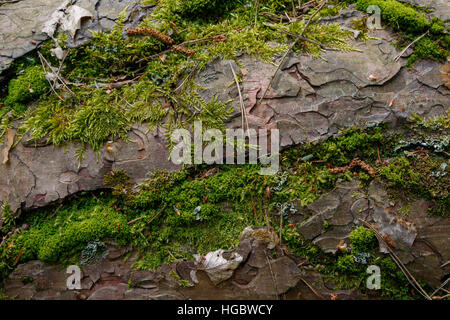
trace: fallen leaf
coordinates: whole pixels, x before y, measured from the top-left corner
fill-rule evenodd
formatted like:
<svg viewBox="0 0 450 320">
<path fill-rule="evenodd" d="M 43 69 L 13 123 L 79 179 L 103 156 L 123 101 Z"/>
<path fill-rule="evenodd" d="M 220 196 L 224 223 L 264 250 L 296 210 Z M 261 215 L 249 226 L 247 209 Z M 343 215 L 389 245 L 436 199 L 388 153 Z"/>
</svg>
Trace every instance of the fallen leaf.
<svg viewBox="0 0 450 320">
<path fill-rule="evenodd" d="M 73 5 L 67 9 L 65 15 L 62 20 L 62 28 L 70 33 L 74 40 L 76 33 L 81 27 L 81 23 L 82 19 L 87 19 L 85 18 L 93 19 L 93 15 L 87 10 L 79 6 Z"/>
</svg>

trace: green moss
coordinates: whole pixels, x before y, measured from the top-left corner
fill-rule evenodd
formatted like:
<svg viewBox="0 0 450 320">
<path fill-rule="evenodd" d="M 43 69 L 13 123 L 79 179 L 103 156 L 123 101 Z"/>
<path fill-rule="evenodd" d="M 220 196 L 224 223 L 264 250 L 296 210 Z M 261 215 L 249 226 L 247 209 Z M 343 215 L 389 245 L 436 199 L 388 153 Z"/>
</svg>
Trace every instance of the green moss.
<svg viewBox="0 0 450 320">
<path fill-rule="evenodd" d="M 36 259 L 52 262 L 56 261 L 77 263 L 81 252 L 86 249 L 86 245 L 98 239 L 111 238 L 131 245 L 140 251 L 134 266 L 139 269 L 158 269 L 162 264 L 193 258 L 194 253 L 205 254 L 213 250 L 236 248 L 239 242 L 238 236 L 246 226 L 265 226 L 268 221 L 278 234 L 280 225 L 279 216 L 283 211 L 284 222 L 282 232 L 283 243 L 291 254 L 306 258 L 326 278 L 333 279 L 339 288 L 353 288 L 367 293 L 365 286 L 367 264 L 376 264 L 382 268 L 382 297 L 395 299 L 417 298 L 403 275 L 388 258 L 379 257 L 375 251 L 376 241 L 372 232 L 361 227 L 354 230 L 350 236 L 352 254 L 326 254 L 299 234 L 294 225 L 289 223 L 293 213 L 289 210 L 282 210 L 295 201 L 305 206 L 333 187 L 337 178 L 328 172 L 328 166 L 322 162 L 311 162 L 331 142 L 343 149 L 339 154 L 350 158 L 354 150 L 365 146 L 365 155 L 370 159 L 376 159 L 376 149 L 381 141 L 390 141 L 380 129 L 373 128 L 366 131 L 352 129 L 319 145 L 314 146 L 292 147 L 282 152 L 280 160 L 282 170 L 275 176 L 261 176 L 257 165 L 222 166 L 218 167 L 198 166 L 172 173 L 158 171 L 151 174 L 138 189 L 133 189 L 125 171 L 117 171 L 104 177 L 105 183 L 113 189 L 114 196 L 104 192 L 100 197 L 88 194 L 67 203 L 60 208 L 41 209 L 27 215 L 24 222 L 31 223 L 30 229 L 16 233 L 0 247 L 0 271 L 4 278 L 13 268 L 14 261 L 23 247 L 20 262 Z M 358 253 L 370 253 L 365 264 L 354 260 Z M 267 187 L 270 191 L 270 197 L 266 197 Z M 190 284 L 179 282 L 182 286 Z M 300 160 L 307 157 L 308 161 Z"/>
<path fill-rule="evenodd" d="M 413 33 L 423 33 L 429 28 L 431 24 L 424 15 L 407 5 L 394 0 L 357 0 L 357 9 L 365 12 L 370 5 L 377 5 L 381 10 L 381 16 L 384 21 L 395 30 L 400 30 Z"/>
<path fill-rule="evenodd" d="M 336 268 L 340 271 L 347 274 L 348 273 L 352 274 L 353 273 L 357 273 L 358 269 L 354 261 L 354 259 L 352 255 L 342 255 L 344 256 L 339 256 L 339 257 L 336 264 Z"/>
<path fill-rule="evenodd" d="M 331 163 L 336 166 L 348 165 L 352 159 L 356 156 L 365 161 L 374 162 L 377 156 L 377 148 L 383 151 L 387 151 L 393 144 L 396 140 L 396 136 L 384 136 L 383 133 L 384 128 L 381 126 L 365 131 L 358 128 L 347 130 L 338 138 L 331 138 L 326 140 L 315 148 L 315 154 L 317 158 Z"/>
<path fill-rule="evenodd" d="M 409 39 L 409 43 L 425 32 L 429 30 L 429 36 L 424 37 L 415 44 L 414 53 L 408 60 L 407 65 L 410 66 L 419 59 L 428 58 L 443 62 L 450 53 L 450 48 L 448 39 L 449 35 L 445 30 L 444 21 L 434 18 L 430 20 L 426 17 L 425 13 L 407 3 L 402 3 L 395 0 L 357 0 L 357 9 L 365 12 L 369 6 L 374 5 L 378 6 L 381 10 L 381 17 L 384 22 L 395 30 L 405 32 Z"/>
<path fill-rule="evenodd" d="M 427 118 L 423 118 L 415 114 L 412 115 L 409 120 L 414 123 L 415 127 L 423 128 L 432 131 L 443 132 L 447 132 L 450 128 L 450 109 L 447 109 L 446 114 L 439 116 Z"/>
<path fill-rule="evenodd" d="M 180 0 L 178 6 L 180 15 L 189 19 L 206 19 L 207 17 L 216 16 L 222 15 L 225 11 L 230 9 L 231 7 L 235 5 L 234 1 L 208 0 Z"/>
<path fill-rule="evenodd" d="M 354 254 L 361 253 L 369 253 L 373 251 L 377 244 L 377 240 L 372 230 L 360 226 L 352 231 L 349 236 L 351 244 L 352 251 Z"/>
<path fill-rule="evenodd" d="M 23 73 L 16 78 L 10 81 L 8 87 L 8 95 L 5 100 L 4 103 L 6 107 L 23 108 L 21 105 L 30 101 L 37 98 L 47 92 L 50 88 L 48 82 L 45 77 L 45 73 L 41 66 L 32 66 L 25 69 Z"/>
<path fill-rule="evenodd" d="M 414 49 L 414 53 L 409 57 L 407 62 L 407 66 L 410 66 L 419 59 L 428 58 L 438 61 L 445 61 L 446 57 L 450 55 L 450 51 L 443 48 L 438 44 L 439 42 L 431 39 L 426 36 L 418 41 L 415 45 Z"/>
<path fill-rule="evenodd" d="M 3 224 L 2 229 L 4 233 L 6 233 L 10 231 L 14 226 L 15 228 L 15 218 L 12 211 L 6 198 L 5 198 L 2 205 L 1 206 L 1 211 L 2 213 L 1 220 Z"/>
<path fill-rule="evenodd" d="M 27 230 L 14 233 L 0 248 L 0 257 L 2 261 L 0 265 L 0 273 L 4 276 L 11 270 L 16 258 L 20 255 L 20 262 L 25 262 L 32 259 L 39 259 L 46 262 L 55 262 L 72 253 L 81 251 L 87 243 L 100 238 L 109 238 L 114 239 L 123 244 L 131 241 L 131 231 L 124 216 L 113 208 L 109 198 L 104 198 L 105 204 L 96 198 L 83 197 L 77 200 L 73 200 L 63 208 L 51 208 L 43 209 L 28 217 L 25 222 L 33 225 Z"/>
<path fill-rule="evenodd" d="M 0 287 L 0 301 L 3 300 L 12 300 L 14 299 L 10 297 L 3 293 L 3 292 Z"/>
<path fill-rule="evenodd" d="M 448 186 L 450 182 L 449 167 L 446 161 L 438 157 L 421 157 L 413 156 L 409 158 L 405 157 L 400 157 L 395 159 L 387 166 L 381 168 L 381 174 L 388 182 L 391 187 L 395 187 L 414 195 L 424 197 L 432 202 L 430 209 L 431 213 L 442 216 L 450 216 L 450 201 L 448 191 Z"/>
</svg>

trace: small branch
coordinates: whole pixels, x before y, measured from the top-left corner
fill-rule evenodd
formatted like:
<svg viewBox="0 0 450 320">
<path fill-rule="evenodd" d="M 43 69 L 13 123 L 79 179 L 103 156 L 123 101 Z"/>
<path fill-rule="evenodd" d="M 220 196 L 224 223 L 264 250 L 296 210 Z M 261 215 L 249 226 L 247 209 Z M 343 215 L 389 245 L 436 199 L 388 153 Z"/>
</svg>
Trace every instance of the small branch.
<svg viewBox="0 0 450 320">
<path fill-rule="evenodd" d="M 421 39 L 426 35 L 427 35 L 429 31 L 426 31 L 426 32 L 417 38 L 413 41 L 398 54 L 394 59 L 395 62 L 397 62 L 401 56 L 405 53 L 407 49 L 413 45 L 415 43 Z"/>
<path fill-rule="evenodd" d="M 161 210 L 157 212 L 157 214 L 146 224 L 149 224 L 155 220 L 165 209 L 166 209 L 167 205 L 166 203 Z M 142 216 L 137 218 L 136 218 L 128 222 L 128 224 L 131 224 L 144 218 L 146 216 Z"/>
<path fill-rule="evenodd" d="M 269 268 L 273 282 L 274 287 L 275 291 L 275 295 L 277 298 L 277 300 L 279 300 L 278 291 L 277 282 L 274 274 L 272 268 L 271 263 L 268 256 L 266 251 L 264 251 Z"/>
<path fill-rule="evenodd" d="M 247 124 L 247 132 L 249 129 L 249 127 L 246 115 L 246 112 L 244 103 L 241 91 L 240 85 L 235 72 L 232 66 L 231 62 L 229 62 L 229 64 L 233 74 L 235 82 L 236 83 L 239 94 L 240 105 L 241 109 L 242 119 L 242 128 L 245 132 L 245 128 L 244 126 L 246 122 Z"/>
<path fill-rule="evenodd" d="M 64 101 L 64 100 L 56 91 L 53 84 L 52 84 L 50 80 L 46 78 L 46 79 L 48 82 L 51 88 L 51 89 L 60 100 Z M 41 56 L 39 52 L 38 52 L 39 53 L 38 55 L 40 59 L 41 63 L 43 69 L 45 74 L 47 73 L 45 67 L 44 61 Z"/>
<path fill-rule="evenodd" d="M 440 287 L 435 290 L 431 295 L 432 296 L 433 296 L 447 284 L 450 280 L 450 278 L 449 278 L 444 282 L 442 283 Z"/>
<path fill-rule="evenodd" d="M 62 84 L 69 92 L 71 94 L 75 97 L 76 97 L 76 94 L 69 88 L 65 82 L 60 76 L 57 72 L 55 75 L 59 80 L 60 80 Z M 51 66 L 51 65 L 40 52 L 38 52 L 38 56 L 42 59 L 52 72 L 52 73 L 54 72 Z"/>
<path fill-rule="evenodd" d="M 282 32 L 295 38 L 298 38 L 303 41 L 309 42 L 316 45 L 320 46 L 322 49 L 327 50 L 335 50 L 335 49 L 324 46 L 324 45 L 317 41 L 310 39 L 304 37 L 279 27 L 277 25 L 268 23 L 264 23 L 265 26 L 272 27 Z"/>
</svg>

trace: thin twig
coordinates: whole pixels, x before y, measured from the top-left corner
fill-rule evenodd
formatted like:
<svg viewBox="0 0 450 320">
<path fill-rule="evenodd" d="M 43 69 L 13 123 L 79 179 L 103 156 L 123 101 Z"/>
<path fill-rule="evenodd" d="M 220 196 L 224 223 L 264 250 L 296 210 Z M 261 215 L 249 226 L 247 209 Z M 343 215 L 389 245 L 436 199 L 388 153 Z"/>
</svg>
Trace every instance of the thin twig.
<svg viewBox="0 0 450 320">
<path fill-rule="evenodd" d="M 442 284 L 442 285 L 434 291 L 431 295 L 432 296 L 433 296 L 440 290 L 450 281 L 450 277 L 443 283 Z"/>
<path fill-rule="evenodd" d="M 284 214 L 280 213 L 280 225 L 279 240 L 280 248 L 282 244 L 282 235 L 283 219 L 283 215 Z M 284 253 L 283 249 L 282 252 Z"/>
<path fill-rule="evenodd" d="M 76 94 L 69 88 L 65 82 L 60 76 L 59 74 L 55 74 L 57 78 L 61 81 L 62 85 L 69 91 L 69 93 L 76 97 Z M 39 57 L 43 60 L 52 72 L 53 74 L 54 72 L 52 68 L 51 65 L 39 51 L 38 53 Z"/>
<path fill-rule="evenodd" d="M 300 280 L 302 280 L 308 287 L 313 293 L 321 299 L 324 299 L 324 297 L 317 292 L 305 279 L 301 277 Z"/>
<path fill-rule="evenodd" d="M 247 124 L 247 133 L 249 129 L 248 121 L 246 116 L 246 112 L 244 102 L 242 95 L 241 90 L 238 79 L 233 67 L 232 66 L 231 62 L 229 62 L 229 64 L 233 74 L 235 82 L 236 83 L 239 94 L 240 105 L 241 109 L 242 117 L 242 129 L 245 131 L 244 125 Z"/>
<path fill-rule="evenodd" d="M 256 28 L 258 14 L 259 4 L 259 0 L 256 0 L 255 9 L 255 18 L 254 27 Z"/>
<path fill-rule="evenodd" d="M 69 50 L 65 51 L 65 53 L 60 63 L 59 67 L 57 71 L 57 75 L 59 75 L 63 66 L 65 60 L 69 52 Z M 57 79 L 54 80 L 54 85 L 56 85 L 56 83 Z"/>
<path fill-rule="evenodd" d="M 272 268 L 269 258 L 266 251 L 264 251 L 269 268 L 273 282 L 274 287 L 275 291 L 275 295 L 277 298 L 277 300 L 279 300 L 278 291 L 277 282 L 274 274 Z"/>
<path fill-rule="evenodd" d="M 64 101 L 64 100 L 56 91 L 53 85 L 50 80 L 46 77 L 45 77 L 47 80 L 51 88 L 51 89 L 60 100 Z M 40 59 L 44 72 L 45 73 L 47 73 L 45 67 L 43 59 L 42 60 L 41 55 L 38 55 Z"/>
<path fill-rule="evenodd" d="M 426 31 L 426 32 L 417 38 L 413 41 L 398 54 L 394 59 L 395 62 L 398 61 L 401 56 L 405 53 L 407 49 L 422 38 L 427 34 L 428 34 L 429 31 Z"/>
<path fill-rule="evenodd" d="M 309 25 L 313 19 L 320 11 L 327 2 L 329 0 L 324 0 L 317 10 L 313 13 L 308 21 L 299 35 L 295 40 L 290 46 L 283 56 L 280 63 L 279 64 L 268 85 L 264 92 L 259 101 L 261 103 L 263 99 L 264 99 L 274 80 L 278 72 L 284 63 L 285 60 L 287 56 L 290 52 L 295 46 L 303 35 Z"/>
<path fill-rule="evenodd" d="M 264 23 L 265 27 L 266 26 L 272 27 L 282 32 L 295 38 L 298 38 L 303 41 L 309 42 L 316 45 L 320 46 L 322 49 L 327 50 L 338 51 L 338 50 L 324 46 L 323 44 L 317 41 L 310 39 L 304 37 L 286 30 L 277 26 L 278 25 L 268 23 Z"/>
<path fill-rule="evenodd" d="M 166 209 L 167 205 L 166 203 L 161 209 L 157 213 L 147 224 L 149 224 L 153 221 Z M 136 218 L 128 222 L 128 224 L 131 224 L 139 220 L 140 220 L 146 216 L 142 216 L 137 218 Z"/>
</svg>

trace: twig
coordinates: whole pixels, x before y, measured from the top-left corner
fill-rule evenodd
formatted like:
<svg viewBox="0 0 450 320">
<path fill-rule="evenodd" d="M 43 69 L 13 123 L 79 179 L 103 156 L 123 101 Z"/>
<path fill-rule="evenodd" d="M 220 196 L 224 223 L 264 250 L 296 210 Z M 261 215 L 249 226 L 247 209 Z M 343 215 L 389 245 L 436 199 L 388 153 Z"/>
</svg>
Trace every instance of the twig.
<svg viewBox="0 0 450 320">
<path fill-rule="evenodd" d="M 258 14 L 259 4 L 259 0 L 256 0 L 255 7 L 255 16 L 254 27 L 256 28 Z"/>
<path fill-rule="evenodd" d="M 247 133 L 249 129 L 248 121 L 246 116 L 246 112 L 244 103 L 241 91 L 240 85 L 235 72 L 232 66 L 231 62 L 229 62 L 229 64 L 233 74 L 235 82 L 236 83 L 239 94 L 240 105 L 241 109 L 242 119 L 242 129 L 245 131 L 244 125 L 247 124 Z"/>
<path fill-rule="evenodd" d="M 60 80 L 63 85 L 69 92 L 71 94 L 76 97 L 76 94 L 71 90 L 60 76 L 59 74 L 55 74 L 58 79 Z M 38 53 L 39 57 L 43 60 L 52 72 L 53 74 L 53 69 L 52 69 L 51 65 L 39 51 Z"/>
<path fill-rule="evenodd" d="M 57 71 L 57 75 L 59 75 L 61 71 L 63 64 L 69 52 L 69 48 L 65 53 L 60 63 L 59 67 Z M 57 79 L 54 80 L 54 86 L 56 83 Z"/>
<path fill-rule="evenodd" d="M 324 297 L 317 292 L 305 279 L 301 277 L 300 280 L 302 280 L 308 287 L 313 293 L 321 299 L 324 299 Z"/>
<path fill-rule="evenodd" d="M 317 41 L 310 39 L 304 37 L 294 33 L 288 31 L 284 29 L 277 26 L 278 25 L 268 23 L 264 23 L 265 27 L 266 26 L 272 27 L 284 33 L 293 37 L 300 38 L 300 40 L 312 43 L 313 44 L 320 46 L 322 49 L 327 50 L 335 50 L 337 49 L 330 48 L 325 46 L 321 43 Z"/>
<path fill-rule="evenodd" d="M 327 2 L 329 0 L 324 0 L 317 10 L 313 13 L 301 32 L 294 42 L 293 42 L 283 56 L 280 63 L 279 64 L 268 85 L 264 92 L 259 101 L 261 103 L 263 99 L 264 99 L 274 80 L 278 72 L 284 63 L 285 60 L 287 56 L 294 47 L 298 42 L 303 35 L 305 31 L 313 19 L 320 11 Z"/>
<path fill-rule="evenodd" d="M 266 251 L 264 251 L 269 268 L 273 282 L 274 287 L 275 291 L 275 295 L 279 301 L 278 291 L 277 282 L 274 274 L 272 268 L 269 258 Z"/>
<path fill-rule="evenodd" d="M 442 283 L 440 287 L 435 290 L 431 295 L 432 296 L 433 296 L 447 284 L 450 280 L 450 278 L 449 278 L 444 282 Z"/>
<path fill-rule="evenodd" d="M 169 249 L 168 248 L 168 252 L 171 257 L 176 261 L 174 262 L 180 261 L 180 259 L 178 259 L 173 255 Z"/>
<path fill-rule="evenodd" d="M 426 31 L 426 32 L 417 38 L 413 41 L 398 54 L 394 59 L 395 62 L 398 61 L 401 56 L 405 53 L 407 49 L 422 38 L 427 34 L 428 34 L 429 31 Z"/>
<path fill-rule="evenodd" d="M 283 215 L 284 214 L 280 213 L 280 225 L 279 240 L 280 248 L 282 244 L 282 235 L 283 219 Z M 282 252 L 284 253 L 283 249 Z"/>
<path fill-rule="evenodd" d="M 56 91 L 53 85 L 50 80 L 46 77 L 47 80 L 52 90 L 55 94 L 60 100 L 64 101 L 64 100 Z M 41 55 L 38 55 L 40 59 L 44 72 L 45 73 L 47 73 L 45 67 L 43 59 L 42 60 Z"/>
<path fill-rule="evenodd" d="M 153 221 L 166 209 L 167 205 L 166 203 L 161 210 L 157 212 L 157 214 L 146 224 L 150 224 Z M 146 216 L 142 216 L 137 218 L 136 218 L 128 222 L 128 224 L 131 224 L 139 220 L 140 220 Z"/>
<path fill-rule="evenodd" d="M 217 39 L 226 35 L 226 32 L 215 36 L 198 39 L 193 40 L 185 41 L 175 46 L 180 47 L 187 45 L 203 42 L 211 41 L 215 39 Z M 153 59 L 167 53 L 174 51 L 173 45 L 172 47 L 168 49 L 148 57 L 145 57 L 137 61 L 137 63 Z M 239 31 L 243 29 L 244 28 L 239 28 L 235 31 Z"/>
</svg>

